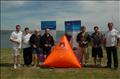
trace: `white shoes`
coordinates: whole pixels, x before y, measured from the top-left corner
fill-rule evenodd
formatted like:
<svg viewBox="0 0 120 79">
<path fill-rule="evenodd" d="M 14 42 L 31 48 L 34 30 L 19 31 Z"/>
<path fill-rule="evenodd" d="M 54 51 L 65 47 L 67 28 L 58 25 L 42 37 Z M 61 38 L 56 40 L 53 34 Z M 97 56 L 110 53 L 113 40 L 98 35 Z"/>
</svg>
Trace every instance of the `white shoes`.
<svg viewBox="0 0 120 79">
<path fill-rule="evenodd" d="M 15 63 L 14 65 L 14 69 L 18 68 L 17 67 Z"/>
<path fill-rule="evenodd" d="M 21 64 L 18 64 L 18 67 L 21 67 Z"/>
<path fill-rule="evenodd" d="M 14 69 L 16 69 L 18 65 L 19 68 L 20 66 L 21 68 L 21 64 L 17 64 L 17 66 L 15 63 L 14 65 Z"/>
</svg>

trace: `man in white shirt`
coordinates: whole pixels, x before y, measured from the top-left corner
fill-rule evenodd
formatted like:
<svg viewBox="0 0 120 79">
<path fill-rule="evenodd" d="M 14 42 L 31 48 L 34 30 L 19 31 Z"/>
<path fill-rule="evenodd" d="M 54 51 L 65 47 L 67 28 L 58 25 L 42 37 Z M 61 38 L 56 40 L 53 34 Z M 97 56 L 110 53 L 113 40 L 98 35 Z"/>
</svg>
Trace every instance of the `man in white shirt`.
<svg viewBox="0 0 120 79">
<path fill-rule="evenodd" d="M 110 22 L 108 24 L 108 29 L 109 29 L 105 35 L 105 40 L 104 41 L 106 49 L 107 55 L 107 67 L 110 68 L 111 68 L 112 59 L 111 56 L 113 53 L 114 67 L 116 70 L 118 67 L 118 60 L 117 49 L 118 43 L 120 39 L 120 35 L 118 31 L 117 30 L 113 28 L 113 24 L 114 23 Z"/>
<path fill-rule="evenodd" d="M 24 32 L 22 38 L 23 47 L 23 51 L 24 65 L 25 65 L 29 66 L 32 62 L 32 49 L 29 43 L 29 42 L 31 35 L 29 32 L 29 28 L 27 26 L 24 30 Z"/>
<path fill-rule="evenodd" d="M 20 25 L 16 25 L 16 31 L 13 31 L 10 36 L 10 42 L 11 40 L 13 47 L 12 45 L 13 49 L 13 55 L 14 67 L 16 70 L 17 66 L 20 66 L 20 59 L 19 61 L 20 55 L 21 46 L 22 38 L 22 32 L 20 30 Z"/>
</svg>

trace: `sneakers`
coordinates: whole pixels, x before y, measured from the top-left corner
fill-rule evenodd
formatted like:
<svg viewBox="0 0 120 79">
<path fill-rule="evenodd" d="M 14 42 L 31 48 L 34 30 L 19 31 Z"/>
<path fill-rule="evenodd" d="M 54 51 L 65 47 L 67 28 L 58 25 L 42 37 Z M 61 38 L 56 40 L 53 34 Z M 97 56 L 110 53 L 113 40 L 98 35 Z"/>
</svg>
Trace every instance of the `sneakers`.
<svg viewBox="0 0 120 79">
<path fill-rule="evenodd" d="M 18 67 L 22 67 L 21 66 L 20 64 L 15 65 L 17 64 L 14 64 L 14 69 L 16 69 L 18 65 Z"/>
<path fill-rule="evenodd" d="M 18 67 L 21 67 L 21 64 L 17 64 Z"/>
<path fill-rule="evenodd" d="M 18 68 L 17 67 L 15 63 L 14 65 L 14 69 Z"/>
</svg>

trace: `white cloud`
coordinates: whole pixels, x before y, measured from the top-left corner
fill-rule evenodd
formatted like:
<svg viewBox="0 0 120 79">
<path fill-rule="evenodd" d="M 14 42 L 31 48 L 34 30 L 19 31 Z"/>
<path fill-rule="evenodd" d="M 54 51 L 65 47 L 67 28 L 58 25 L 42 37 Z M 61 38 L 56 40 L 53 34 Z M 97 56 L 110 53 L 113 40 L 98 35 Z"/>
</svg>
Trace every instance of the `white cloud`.
<svg viewBox="0 0 120 79">
<path fill-rule="evenodd" d="M 9 12 L 5 12 L 4 11 L 0 14 L 4 15 L 4 18 L 6 18 L 10 20 L 12 18 L 16 19 L 16 21 L 21 22 L 18 19 L 22 18 L 21 23 L 24 22 L 23 24 L 26 24 L 31 25 L 31 29 L 33 25 L 34 26 L 40 26 L 40 21 L 45 20 L 56 20 L 57 22 L 57 29 L 64 30 L 64 21 L 69 20 L 82 20 L 82 25 L 87 25 L 89 30 L 93 30 L 93 26 L 96 25 L 100 26 L 101 29 L 104 30 L 107 28 L 105 27 L 108 21 L 114 20 L 116 25 L 116 26 L 120 25 L 119 23 L 120 19 L 119 12 L 120 14 L 120 0 L 119 2 L 117 1 L 67 1 L 63 2 L 65 1 L 56 2 L 58 1 L 48 2 L 41 1 L 37 2 L 35 0 L 35 4 L 34 2 L 30 4 L 29 2 L 28 4 L 27 2 L 29 1 L 9 1 L 6 5 L 7 5 Z M 12 6 L 10 5 L 14 5 L 14 8 L 8 8 Z M 15 8 L 16 6 L 21 7 L 19 8 Z M 27 4 L 25 6 L 25 2 Z M 5 7 L 6 10 L 5 11 L 7 10 L 5 5 Z M 12 11 L 10 10 L 13 9 Z M 10 2 L 12 3 L 9 3 Z M 55 4 L 52 4 L 53 3 Z M 22 5 L 24 6 L 21 6 Z"/>
<path fill-rule="evenodd" d="M 24 5 L 27 1 L 21 1 L 17 0 L 19 1 L 15 0 L 17 1 L 1 1 L 2 5 L 11 7 L 14 6 L 20 6 Z"/>
</svg>

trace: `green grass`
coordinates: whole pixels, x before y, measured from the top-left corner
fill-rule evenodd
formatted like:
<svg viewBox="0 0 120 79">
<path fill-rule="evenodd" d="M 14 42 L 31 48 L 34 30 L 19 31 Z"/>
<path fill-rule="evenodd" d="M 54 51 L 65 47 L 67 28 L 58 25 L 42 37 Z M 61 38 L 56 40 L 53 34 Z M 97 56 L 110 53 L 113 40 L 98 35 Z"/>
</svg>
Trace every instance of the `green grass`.
<svg viewBox="0 0 120 79">
<path fill-rule="evenodd" d="M 55 69 L 44 68 L 36 67 L 38 68 L 28 67 L 21 67 L 15 70 L 14 68 L 13 70 L 12 58 L 11 51 L 12 53 L 11 49 L 1 49 L 1 55 L 0 60 L 1 60 L 0 64 L 1 70 L 1 79 L 120 79 L 120 68 L 119 66 L 118 70 L 114 70 L 112 67 L 112 69 L 104 68 L 98 68 L 86 67 L 79 69 L 80 68 L 75 69 L 77 68 L 53 68 Z M 106 53 L 104 50 L 104 55 L 102 64 L 105 65 L 106 65 Z M 93 62 L 91 56 L 91 51 L 90 53 L 90 57 L 88 65 L 89 64 L 93 64 Z M 120 47 L 119 49 L 119 64 L 120 62 Z M 21 63 L 23 63 L 22 58 L 22 54 L 21 57 Z"/>
</svg>

